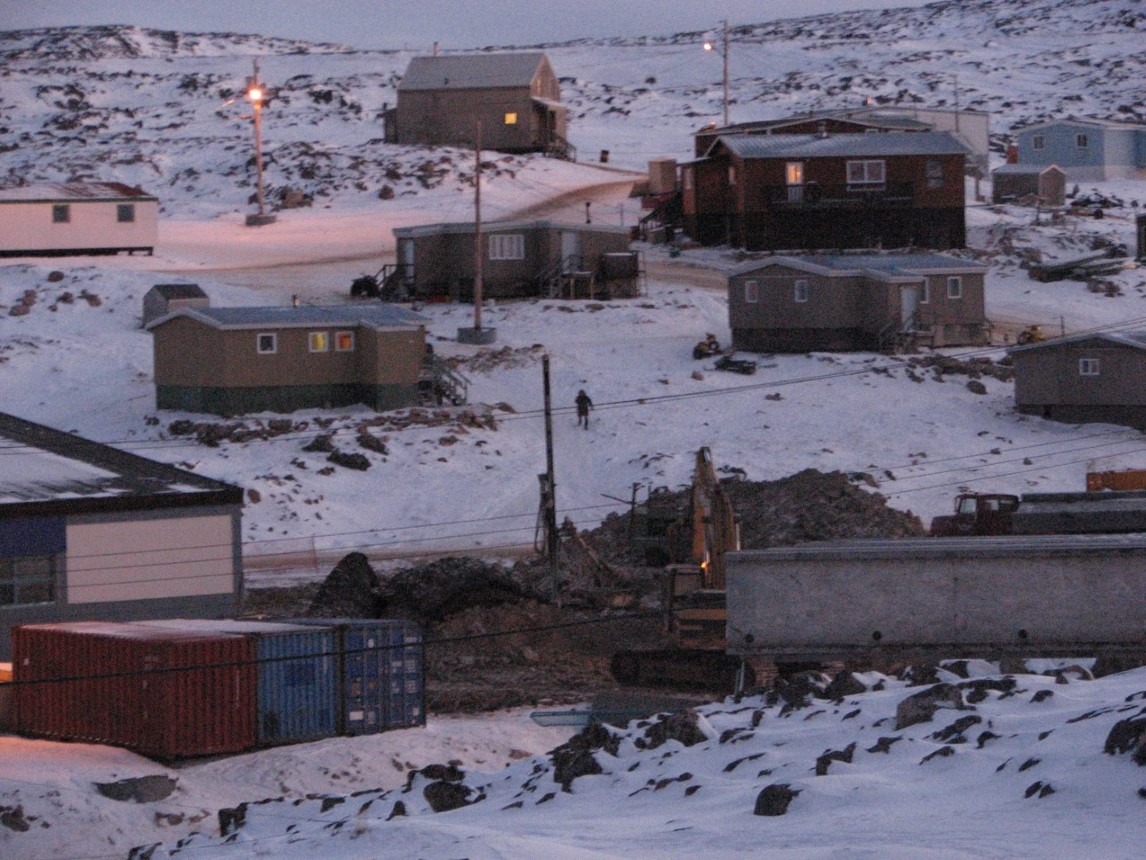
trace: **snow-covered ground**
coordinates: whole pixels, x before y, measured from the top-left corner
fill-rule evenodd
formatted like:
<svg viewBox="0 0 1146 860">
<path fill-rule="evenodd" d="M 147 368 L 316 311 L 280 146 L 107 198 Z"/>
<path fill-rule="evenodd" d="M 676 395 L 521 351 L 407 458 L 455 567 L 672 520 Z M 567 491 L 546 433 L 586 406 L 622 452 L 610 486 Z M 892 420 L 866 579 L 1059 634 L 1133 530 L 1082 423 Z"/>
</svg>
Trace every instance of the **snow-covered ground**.
<svg viewBox="0 0 1146 860">
<path fill-rule="evenodd" d="M 482 552 L 532 543 L 538 504 L 536 475 L 544 470 L 541 353 L 552 359 L 559 516 L 590 528 L 639 486 L 681 485 L 698 446 L 710 446 L 717 464 L 768 480 L 809 467 L 865 474 L 891 504 L 930 519 L 963 487 L 1015 492 L 1081 488 L 1086 470 L 1146 465 L 1140 432 L 1107 425 L 1067 426 L 1015 414 L 1010 385 L 984 377 L 985 395 L 872 354 L 762 356 L 756 377 L 721 374 L 691 359 L 691 346 L 708 331 L 728 341 L 725 296 L 696 273 L 727 271 L 741 256 L 726 250 L 642 248 L 652 275 L 641 299 L 604 302 L 527 301 L 490 305 L 483 322 L 498 329 L 497 360 L 455 342 L 471 311 L 462 305 L 425 307 L 437 352 L 470 358 L 471 402 L 491 407 L 495 427 L 459 420 L 379 427 L 390 453 L 367 452 L 369 471 L 318 474 L 326 460 L 301 448 L 330 417 L 340 445 L 374 412 L 295 413 L 295 431 L 271 440 L 207 447 L 168 431 L 174 419 L 205 417 L 154 410 L 150 336 L 138 328 L 141 298 L 152 283 L 194 279 L 218 305 L 345 301 L 349 280 L 390 258 L 393 226 L 471 217 L 471 153 L 383 146 L 376 117 L 408 58 L 223 36 L 168 39 L 134 31 L 81 37 L 0 35 L 6 74 L 0 93 L 0 177 L 51 180 L 86 178 L 140 183 L 165 201 L 157 256 L 5 261 L 0 277 L 0 409 L 240 484 L 250 492 L 242 526 L 247 557 L 358 549 L 385 556 L 464 546 Z M 577 858 L 780 855 L 796 858 L 1138 857 L 1143 835 L 1141 772 L 1125 757 L 1101 753 L 1112 723 L 1141 711 L 1142 671 L 1090 682 L 1018 676 L 1020 695 L 992 695 L 974 711 L 898 733 L 888 719 L 908 690 L 889 680 L 883 690 L 787 715 L 752 702 L 705 712 L 715 738 L 693 747 L 597 754 L 606 774 L 578 779 L 566 795 L 541 760 L 511 752 L 543 753 L 568 733 L 537 730 L 521 711 L 466 723 L 431 717 L 428 728 L 358 739 L 337 739 L 178 769 L 178 793 L 159 805 L 118 804 L 95 795 L 91 783 L 168 771 L 120 750 L 0 738 L 0 857 L 123 857 L 129 847 L 213 830 L 217 808 L 281 794 L 293 802 L 266 807 L 233 844 L 218 847 L 201 838 L 181 856 L 530 857 Z M 957 78 L 962 106 L 992 111 L 994 132 L 1053 114 L 1142 116 L 1142 4 L 1133 0 L 985 0 L 890 13 L 862 13 L 749 28 L 733 42 L 734 120 L 760 118 L 872 96 L 951 104 L 946 84 Z M 603 221 L 633 224 L 639 211 L 613 184 L 626 175 L 590 162 L 609 148 L 610 167 L 641 168 L 649 157 L 688 154 L 691 130 L 719 114 L 719 75 L 690 36 L 549 47 L 574 113 L 571 136 L 586 164 L 501 156 L 482 186 L 483 218 L 512 217 L 564 196 L 564 217 L 578 219 L 586 198 Z M 969 207 L 969 255 L 988 261 L 987 314 L 1003 330 L 1038 323 L 1051 331 L 1144 327 L 1146 274 L 1128 269 L 1098 293 L 1077 282 L 1035 283 L 1018 264 L 1025 250 L 1066 258 L 1104 240 L 1133 247 L 1133 201 L 1146 201 L 1146 184 L 1122 180 L 1094 187 L 1127 203 L 1095 218 L 1036 225 L 1030 209 Z M 267 116 L 270 184 L 315 194 L 313 208 L 282 211 L 276 225 L 248 230 L 249 125 L 222 92 L 240 85 L 253 53 L 284 90 Z M 457 813 L 426 815 L 420 792 L 321 808 L 322 802 L 292 804 L 309 794 L 399 788 L 411 767 L 458 759 L 487 799 Z M 752 817 L 755 794 L 773 781 L 801 790 L 785 818 Z M 984 718 L 948 756 L 932 733 L 971 713 Z M 576 428 L 571 399 L 583 387 L 597 403 L 589 431 Z M 816 757 L 856 741 L 855 758 L 814 777 Z M 256 572 L 258 584 L 288 583 L 323 571 L 299 568 Z M 758 707 L 765 715 L 755 733 L 719 743 L 720 732 L 743 727 Z M 6 313 L 28 290 L 38 298 L 26 317 Z M 887 755 L 865 752 L 882 736 L 899 736 Z M 411 815 L 385 822 L 397 798 Z M 952 354 L 1001 356 L 1001 346 Z M 980 731 L 1000 736 L 978 749 Z"/>
</svg>

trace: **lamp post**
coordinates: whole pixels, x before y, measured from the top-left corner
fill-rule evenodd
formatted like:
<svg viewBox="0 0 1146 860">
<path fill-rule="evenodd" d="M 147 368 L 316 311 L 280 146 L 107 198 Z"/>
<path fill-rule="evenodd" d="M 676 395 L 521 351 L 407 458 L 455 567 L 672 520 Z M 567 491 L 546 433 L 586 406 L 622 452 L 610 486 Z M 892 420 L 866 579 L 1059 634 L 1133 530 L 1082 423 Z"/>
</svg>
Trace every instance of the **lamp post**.
<svg viewBox="0 0 1146 860">
<path fill-rule="evenodd" d="M 721 53 L 723 60 L 723 126 L 728 126 L 729 122 L 729 30 L 727 18 L 722 23 L 722 42 Z M 716 50 L 714 43 L 710 41 L 706 41 L 703 46 L 706 51 Z"/>
<path fill-rule="evenodd" d="M 266 93 L 258 77 L 258 61 L 256 58 L 253 62 L 253 76 L 249 78 L 246 94 L 252 105 L 257 185 L 257 213 L 246 217 L 246 226 L 259 226 L 274 223 L 276 216 L 265 213 L 261 128 L 261 114 Z"/>
</svg>

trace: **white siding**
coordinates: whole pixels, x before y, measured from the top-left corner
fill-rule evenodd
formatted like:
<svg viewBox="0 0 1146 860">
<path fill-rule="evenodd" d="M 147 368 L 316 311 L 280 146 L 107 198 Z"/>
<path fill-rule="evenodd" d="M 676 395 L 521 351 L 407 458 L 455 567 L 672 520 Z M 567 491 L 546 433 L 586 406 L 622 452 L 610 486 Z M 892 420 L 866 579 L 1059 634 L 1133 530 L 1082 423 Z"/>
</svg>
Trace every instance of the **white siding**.
<svg viewBox="0 0 1146 860">
<path fill-rule="evenodd" d="M 0 201 L 0 251 L 49 251 L 121 248 L 153 248 L 157 241 L 158 202 L 154 200 L 60 200 L 24 202 Z M 117 222 L 117 207 L 121 204 L 132 204 L 135 209 L 135 222 L 123 223 Z M 53 223 L 53 205 L 69 205 L 69 223 Z"/>
</svg>

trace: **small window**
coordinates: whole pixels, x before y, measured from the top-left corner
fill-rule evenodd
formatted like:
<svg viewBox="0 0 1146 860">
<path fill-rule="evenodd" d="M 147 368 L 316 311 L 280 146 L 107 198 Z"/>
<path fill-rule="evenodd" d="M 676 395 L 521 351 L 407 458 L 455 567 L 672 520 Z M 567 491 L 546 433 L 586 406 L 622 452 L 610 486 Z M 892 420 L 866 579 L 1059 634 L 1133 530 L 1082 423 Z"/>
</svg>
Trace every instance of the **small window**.
<svg viewBox="0 0 1146 860">
<path fill-rule="evenodd" d="M 506 112 L 504 115 L 504 125 L 516 125 L 518 122 L 518 114 L 515 112 Z"/>
<path fill-rule="evenodd" d="M 335 350 L 338 352 L 346 352 L 353 351 L 355 347 L 355 333 L 352 331 L 338 331 L 335 335 Z"/>
<path fill-rule="evenodd" d="M 1088 134 L 1076 134 L 1076 147 L 1080 149 L 1084 149 L 1088 148 Z"/>
<path fill-rule="evenodd" d="M 117 204 L 117 223 L 135 223 L 135 204 Z"/>
<path fill-rule="evenodd" d="M 53 223 L 70 223 L 70 206 L 67 204 L 54 204 L 52 207 L 52 219 Z"/>
<path fill-rule="evenodd" d="M 520 260 L 525 258 L 524 241 L 524 234 L 495 234 L 489 236 L 489 260 Z"/>
<path fill-rule="evenodd" d="M 927 159 L 925 166 L 926 181 L 928 189 L 939 189 L 944 187 L 944 177 L 943 162 L 939 159 Z"/>
<path fill-rule="evenodd" d="M 685 168 L 682 172 L 682 181 L 684 190 L 692 190 L 693 186 L 693 172 L 692 168 Z"/>
<path fill-rule="evenodd" d="M 947 278 L 947 298 L 952 299 L 961 299 L 963 294 L 962 279 L 960 276 L 951 276 Z"/>
<path fill-rule="evenodd" d="M 744 282 L 744 299 L 745 303 L 759 303 L 759 283 L 755 280 L 748 280 Z"/>
<path fill-rule="evenodd" d="M 795 302 L 802 303 L 808 302 L 810 293 L 810 289 L 809 282 L 804 279 L 798 279 L 794 281 L 794 298 Z"/>
<path fill-rule="evenodd" d="M 883 185 L 886 180 L 886 164 L 884 160 L 851 160 L 846 163 L 847 182 L 849 186 L 862 185 Z"/>
<path fill-rule="evenodd" d="M 329 351 L 330 345 L 329 333 L 324 331 L 318 331 L 308 333 L 308 340 L 309 352 L 314 353 L 323 353 Z"/>
<path fill-rule="evenodd" d="M 926 304 L 930 302 L 930 284 L 929 280 L 925 278 L 921 283 L 919 299 L 919 303 Z"/>
<path fill-rule="evenodd" d="M 1097 358 L 1081 358 L 1079 361 L 1079 376 L 1100 376 L 1100 360 Z"/>
<path fill-rule="evenodd" d="M 261 333 L 257 335 L 257 350 L 258 354 L 273 354 L 277 352 L 277 334 L 273 333 Z"/>
<path fill-rule="evenodd" d="M 1041 135 L 1035 135 L 1032 139 L 1032 149 L 1038 151 L 1044 150 L 1045 146 L 1045 138 Z"/>
<path fill-rule="evenodd" d="M 0 605 L 12 605 L 42 603 L 49 603 L 55 601 L 55 588 L 57 568 L 57 557 L 52 555 L 0 558 Z"/>
<path fill-rule="evenodd" d="M 734 187 L 737 183 L 737 171 L 735 165 L 730 165 L 728 169 L 728 184 Z"/>
</svg>

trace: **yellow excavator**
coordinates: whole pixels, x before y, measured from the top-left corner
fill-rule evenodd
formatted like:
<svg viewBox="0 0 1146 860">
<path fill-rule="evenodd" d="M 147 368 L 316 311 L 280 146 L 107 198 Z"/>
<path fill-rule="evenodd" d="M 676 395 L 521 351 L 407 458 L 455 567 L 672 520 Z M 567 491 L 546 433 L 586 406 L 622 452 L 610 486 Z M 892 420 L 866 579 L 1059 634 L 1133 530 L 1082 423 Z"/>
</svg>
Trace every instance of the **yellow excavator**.
<svg viewBox="0 0 1146 860">
<path fill-rule="evenodd" d="M 739 526 L 730 498 L 718 478 L 708 447 L 699 449 L 685 511 L 673 528 L 666 545 L 670 554 L 662 579 L 666 629 L 674 647 L 658 650 L 630 650 L 614 653 L 611 664 L 612 675 L 623 684 L 684 687 L 727 690 L 752 681 L 737 674 L 744 671 L 740 661 L 726 654 L 725 554 L 739 549 Z"/>
</svg>

